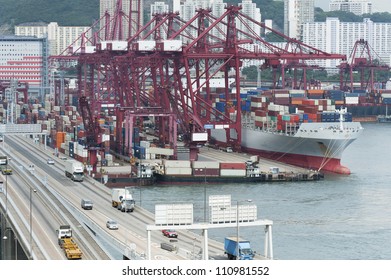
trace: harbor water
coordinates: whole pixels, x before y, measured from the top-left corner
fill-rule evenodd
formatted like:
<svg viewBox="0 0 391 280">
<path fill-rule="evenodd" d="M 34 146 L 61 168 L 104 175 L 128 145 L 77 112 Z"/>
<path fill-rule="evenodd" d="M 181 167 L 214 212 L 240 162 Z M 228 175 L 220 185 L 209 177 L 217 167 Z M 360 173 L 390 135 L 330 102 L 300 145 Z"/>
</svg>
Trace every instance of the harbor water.
<svg viewBox="0 0 391 280">
<path fill-rule="evenodd" d="M 194 205 L 194 223 L 202 222 L 208 218 L 206 203 L 209 195 L 231 195 L 233 204 L 250 199 L 257 205 L 259 219 L 269 219 L 273 221 L 273 240 L 274 258 L 284 260 L 391 260 L 391 251 L 388 246 L 391 239 L 391 151 L 390 147 L 391 133 L 391 124 L 363 123 L 364 133 L 346 149 L 343 155 L 342 164 L 350 168 L 352 175 L 339 175 L 325 174 L 325 179 L 321 181 L 301 182 L 234 184 L 217 184 L 203 183 L 195 185 L 179 185 L 175 186 L 163 185 L 143 188 L 135 192 L 136 203 L 154 213 L 155 204 L 190 203 Z M 264 229 L 256 227 L 240 227 L 240 236 L 250 240 L 256 252 L 263 253 Z M 236 227 L 208 231 L 209 237 L 222 242 L 227 235 L 236 236 Z"/>
</svg>

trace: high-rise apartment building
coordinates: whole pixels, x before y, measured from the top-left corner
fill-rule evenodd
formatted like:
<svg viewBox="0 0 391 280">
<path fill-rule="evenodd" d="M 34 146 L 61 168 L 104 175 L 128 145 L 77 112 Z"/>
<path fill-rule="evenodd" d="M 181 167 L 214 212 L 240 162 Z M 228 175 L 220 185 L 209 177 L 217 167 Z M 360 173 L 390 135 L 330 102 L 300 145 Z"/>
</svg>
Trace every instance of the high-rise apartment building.
<svg viewBox="0 0 391 280">
<path fill-rule="evenodd" d="M 90 27 L 86 26 L 60 26 L 55 22 L 48 23 L 39 22 L 35 23 L 30 23 L 20 24 L 15 27 L 15 35 L 20 36 L 34 36 L 38 38 L 47 38 L 49 45 L 49 55 L 58 55 L 66 51 L 68 47 L 72 44 L 78 46 L 82 43 L 78 40 L 83 33 L 88 32 L 87 37 L 92 38 Z"/>
<path fill-rule="evenodd" d="M 48 70 L 48 44 L 46 38 L 42 38 L 18 36 L 0 36 L 0 80 L 10 81 L 11 80 L 15 80 L 21 82 L 28 83 L 29 87 L 29 92 L 35 92 L 39 94 L 41 93 L 43 88 L 48 88 L 48 82 L 47 74 Z"/>
<path fill-rule="evenodd" d="M 356 42 L 361 39 L 367 41 L 372 51 L 373 59 L 380 59 L 382 64 L 386 64 L 391 65 L 391 23 L 376 23 L 368 19 L 364 19 L 363 22 L 342 22 L 337 18 L 327 18 L 325 22 L 316 22 L 304 24 L 303 35 L 303 42 L 316 48 L 331 53 L 345 54 L 349 58 Z M 322 60 L 314 62 L 318 65 L 327 68 L 337 66 L 340 63 L 333 60 Z"/>
<path fill-rule="evenodd" d="M 221 16 L 226 10 L 225 9 L 226 4 L 221 0 L 186 0 L 180 7 L 180 16 L 184 21 L 188 21 L 196 15 L 196 11 L 201 8 L 204 9 L 211 9 L 211 13 L 217 18 Z M 218 24 L 218 28 L 214 28 L 211 32 L 212 36 L 216 36 L 218 38 L 223 38 L 223 35 L 218 30 L 219 27 L 223 32 L 226 32 L 226 28 L 223 24 Z M 195 38 L 197 34 L 197 30 L 192 30 L 191 35 Z M 183 43 L 187 43 L 186 40 L 192 41 L 190 39 L 182 38 L 185 42 Z M 197 27 L 197 22 L 193 22 L 193 26 Z"/>
<path fill-rule="evenodd" d="M 161 14 L 169 12 L 169 5 L 164 2 L 155 2 L 151 4 L 151 6 L 150 17 L 152 18 L 154 14 L 158 13 Z"/>
<path fill-rule="evenodd" d="M 122 28 L 121 32 L 117 31 L 115 35 L 116 39 L 119 39 L 117 35 L 122 32 L 122 37 L 120 39 L 125 40 L 135 34 L 138 30 L 143 24 L 143 0 L 122 0 L 122 11 L 125 15 L 122 19 Z M 117 7 L 116 7 L 118 0 L 100 0 L 100 18 L 102 18 L 100 25 L 101 30 L 100 35 L 102 40 L 109 38 L 112 33 L 114 22 L 111 20 L 114 18 Z M 105 33 L 105 23 L 104 16 L 107 12 L 110 16 L 111 21 L 110 26 L 110 34 L 106 34 Z M 107 35 L 108 37 L 104 36 Z"/>
<path fill-rule="evenodd" d="M 295 38 L 300 40 L 302 36 L 302 32 L 303 24 L 309 22 L 314 22 L 314 0 L 284 0 L 284 34 L 292 38 Z"/>
<path fill-rule="evenodd" d="M 253 0 L 242 0 L 242 3 L 239 4 L 242 6 L 241 14 L 242 13 L 248 16 L 254 20 L 255 22 L 260 23 L 261 21 L 261 14 L 260 9 L 255 6 L 257 5 L 251 1 Z M 247 20 L 241 21 L 237 21 L 236 27 L 241 30 L 245 30 L 249 29 L 253 31 L 255 35 L 260 36 L 261 32 L 261 28 L 259 24 L 257 24 L 252 21 L 245 19 Z M 242 39 L 240 35 L 239 35 L 241 40 Z"/>
<path fill-rule="evenodd" d="M 211 9 L 213 15 L 218 18 L 226 12 L 226 8 L 227 4 L 222 1 L 224 0 L 186 0 L 181 6 L 180 15 L 183 20 L 188 21 L 196 14 L 196 10 L 200 8 L 207 9 Z M 240 12 L 247 15 L 259 23 L 261 20 L 261 16 L 260 9 L 255 6 L 257 5 L 251 1 L 253 0 L 244 0 L 239 4 L 242 8 Z M 245 30 L 252 29 L 256 34 L 260 35 L 261 31 L 260 27 L 254 23 L 248 20 L 244 20 L 243 22 L 237 21 L 236 27 L 241 30 Z M 218 24 L 215 28 L 211 30 L 211 35 L 217 38 L 224 39 L 226 31 L 226 25 Z M 243 34 L 239 34 L 239 36 L 244 36 Z M 193 37 L 197 34 L 194 32 Z"/>
<path fill-rule="evenodd" d="M 362 0 L 332 0 L 329 5 L 329 10 L 332 11 L 340 11 L 351 12 L 357 15 L 370 14 L 372 13 L 372 4 L 370 1 Z"/>
</svg>

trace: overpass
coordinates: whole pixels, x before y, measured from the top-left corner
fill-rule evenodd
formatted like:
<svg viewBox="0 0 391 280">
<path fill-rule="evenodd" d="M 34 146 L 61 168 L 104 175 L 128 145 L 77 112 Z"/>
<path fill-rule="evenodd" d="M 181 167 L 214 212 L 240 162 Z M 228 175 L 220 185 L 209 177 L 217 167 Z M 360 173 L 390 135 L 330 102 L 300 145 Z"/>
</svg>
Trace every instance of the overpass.
<svg viewBox="0 0 391 280">
<path fill-rule="evenodd" d="M 67 259 L 57 242 L 56 229 L 63 224 L 69 224 L 74 231 L 75 239 L 83 253 L 83 259 L 100 260 L 125 259 L 225 259 L 222 243 L 203 238 L 186 227 L 180 227 L 180 237 L 175 244 L 177 250 L 173 252 L 162 249 L 160 244 L 169 241 L 161 234 L 160 229 L 154 225 L 155 218 L 153 214 L 138 206 L 133 213 L 123 213 L 112 207 L 110 189 L 88 176 L 83 182 L 74 182 L 64 176 L 64 160 L 54 156 L 54 152 L 27 135 L 23 136 L 12 135 L 6 138 L 4 142 L 0 145 L 1 153 L 6 155 L 11 159 L 8 163 L 13 170 L 13 175 L 0 175 L 0 181 L 3 181 L 0 202 L 3 215 L 1 221 L 1 236 L 7 236 L 1 240 L 2 259 L 21 258 L 43 260 L 56 260 Z M 84 210 L 80 207 L 80 198 L 88 198 L 94 201 L 94 207 L 92 211 Z M 108 219 L 116 219 L 121 227 L 118 231 L 110 231 L 104 226 Z M 272 222 L 267 220 L 262 220 L 255 224 L 240 223 L 240 226 L 271 226 Z M 264 255 L 272 259 L 272 251 L 271 242 L 269 248 L 269 257 L 266 250 Z M 48 158 L 53 158 L 55 164 L 50 166 L 46 163 Z M 197 226 L 206 229 L 210 226 Z M 229 226 L 236 227 L 235 223 Z"/>
</svg>

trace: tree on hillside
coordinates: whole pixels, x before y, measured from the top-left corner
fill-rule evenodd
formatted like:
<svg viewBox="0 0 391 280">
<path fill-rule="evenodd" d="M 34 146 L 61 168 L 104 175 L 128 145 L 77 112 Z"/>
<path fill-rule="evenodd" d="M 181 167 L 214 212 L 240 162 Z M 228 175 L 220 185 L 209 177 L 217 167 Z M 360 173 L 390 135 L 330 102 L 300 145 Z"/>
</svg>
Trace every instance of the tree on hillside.
<svg viewBox="0 0 391 280">
<path fill-rule="evenodd" d="M 387 23 L 391 23 L 391 14 L 387 12 L 379 13 L 368 14 L 364 14 L 361 16 L 355 15 L 354 13 L 341 11 L 335 11 L 325 12 L 321 9 L 316 7 L 315 12 L 315 21 L 318 22 L 325 22 L 327 17 L 334 17 L 338 18 L 341 22 L 362 22 L 364 18 L 368 18 L 375 22 Z"/>
</svg>

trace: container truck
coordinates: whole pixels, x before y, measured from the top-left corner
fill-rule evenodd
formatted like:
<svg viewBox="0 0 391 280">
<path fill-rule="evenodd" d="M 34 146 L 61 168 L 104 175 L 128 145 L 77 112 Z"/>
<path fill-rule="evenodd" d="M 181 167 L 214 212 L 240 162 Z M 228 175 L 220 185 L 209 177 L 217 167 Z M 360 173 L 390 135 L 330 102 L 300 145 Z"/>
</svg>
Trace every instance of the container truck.
<svg viewBox="0 0 391 280">
<path fill-rule="evenodd" d="M 77 259 L 81 259 L 82 257 L 82 253 L 80 249 L 72 237 L 72 230 L 69 225 L 60 225 L 60 228 L 56 231 L 58 239 L 58 243 L 60 246 L 64 251 L 66 257 L 70 260 Z"/>
<path fill-rule="evenodd" d="M 112 206 L 115 207 L 123 212 L 133 212 L 135 207 L 135 200 L 134 200 L 132 195 L 128 189 L 124 188 L 116 188 L 112 189 Z"/>
<path fill-rule="evenodd" d="M 74 160 L 69 160 L 65 161 L 65 175 L 70 178 L 74 181 L 82 182 L 84 178 L 84 166 L 81 162 Z"/>
<path fill-rule="evenodd" d="M 0 171 L 1 171 L 3 175 L 10 175 L 12 174 L 12 170 L 8 165 L 8 157 L 6 156 L 0 156 Z"/>
<path fill-rule="evenodd" d="M 254 257 L 255 253 L 251 248 L 250 243 L 251 242 L 246 240 L 239 238 L 239 247 L 237 242 L 238 238 L 236 237 L 226 237 L 225 239 L 224 246 L 225 254 L 227 254 L 228 259 L 233 260 L 252 260 Z M 239 249 L 239 256 L 237 253 L 238 247 Z"/>
</svg>

